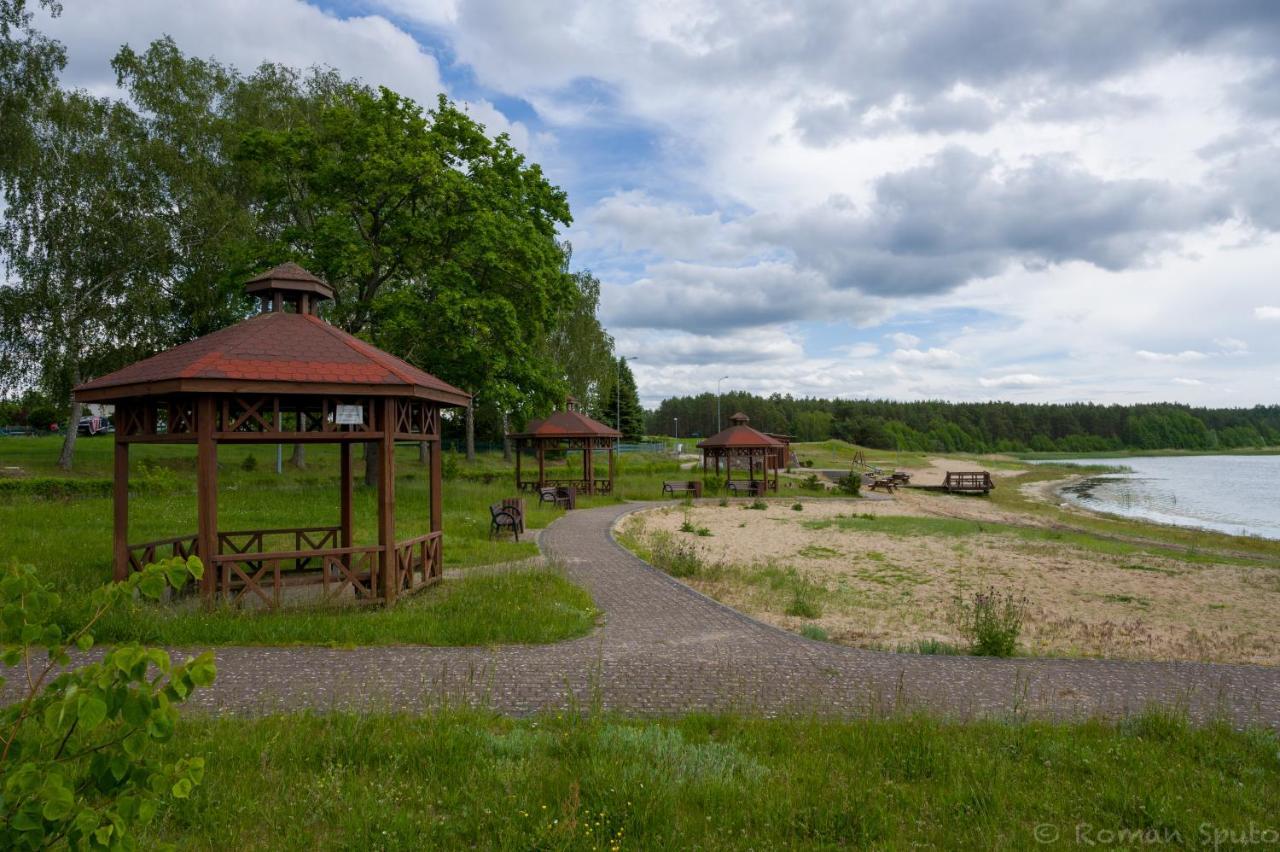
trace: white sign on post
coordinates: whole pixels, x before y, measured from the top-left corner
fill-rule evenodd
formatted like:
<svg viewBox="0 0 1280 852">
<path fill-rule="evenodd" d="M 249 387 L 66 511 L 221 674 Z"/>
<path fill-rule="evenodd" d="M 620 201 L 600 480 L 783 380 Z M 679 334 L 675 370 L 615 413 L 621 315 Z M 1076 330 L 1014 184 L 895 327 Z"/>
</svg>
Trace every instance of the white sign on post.
<svg viewBox="0 0 1280 852">
<path fill-rule="evenodd" d="M 364 421 L 363 410 L 363 405 L 352 405 L 338 404 L 335 410 L 335 425 L 363 425 Z"/>
</svg>

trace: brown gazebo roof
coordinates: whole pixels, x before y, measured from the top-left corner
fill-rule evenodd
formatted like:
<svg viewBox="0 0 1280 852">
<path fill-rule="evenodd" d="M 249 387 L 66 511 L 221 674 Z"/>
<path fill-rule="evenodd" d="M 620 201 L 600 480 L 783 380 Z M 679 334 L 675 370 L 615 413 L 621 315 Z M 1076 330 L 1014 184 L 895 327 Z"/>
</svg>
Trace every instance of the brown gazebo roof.
<svg viewBox="0 0 1280 852">
<path fill-rule="evenodd" d="M 749 418 L 745 414 L 738 412 L 729 418 L 732 425 L 718 433 L 696 444 L 697 448 L 706 449 L 729 448 L 778 448 L 784 446 L 781 442 L 749 426 Z"/>
<path fill-rule="evenodd" d="M 357 393 L 378 396 L 410 396 L 463 406 L 471 398 L 466 392 L 327 323 L 312 314 L 284 312 L 263 313 L 76 387 L 76 397 L 84 401 L 105 401 L 179 392 Z M 279 267 L 260 280 L 280 282 Z M 327 286 L 296 266 L 298 270 L 327 291 Z M 309 281 L 297 278 L 290 280 L 310 289 Z"/>
<path fill-rule="evenodd" d="M 526 425 L 525 430 L 512 436 L 520 439 L 539 438 L 553 439 L 558 438 L 621 438 L 621 432 L 597 421 L 576 410 L 565 410 L 556 412 L 544 419 L 531 420 Z"/>
</svg>

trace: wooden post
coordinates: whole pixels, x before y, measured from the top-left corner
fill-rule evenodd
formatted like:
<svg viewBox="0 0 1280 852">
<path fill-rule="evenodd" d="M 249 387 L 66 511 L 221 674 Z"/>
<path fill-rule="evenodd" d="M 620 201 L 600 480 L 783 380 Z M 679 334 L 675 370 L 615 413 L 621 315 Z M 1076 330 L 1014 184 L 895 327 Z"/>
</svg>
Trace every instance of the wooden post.
<svg viewBox="0 0 1280 852">
<path fill-rule="evenodd" d="M 197 418 L 197 506 L 198 518 L 197 551 L 204 565 L 202 588 L 206 604 L 211 606 L 217 587 L 217 566 L 214 560 L 218 554 L 217 485 L 217 447 L 213 437 L 216 413 L 216 401 L 211 395 L 198 398 L 196 406 Z"/>
<path fill-rule="evenodd" d="M 522 492 L 521 469 L 521 462 L 522 448 L 519 439 L 514 440 L 515 464 L 515 473 L 517 493 Z"/>
<path fill-rule="evenodd" d="M 610 493 L 616 495 L 618 491 L 616 484 L 616 466 L 617 446 L 615 441 L 609 448 L 609 475 Z"/>
<path fill-rule="evenodd" d="M 544 486 L 545 480 L 545 460 L 544 447 L 539 439 L 537 446 L 538 470 L 538 482 L 537 487 L 540 488 Z"/>
<path fill-rule="evenodd" d="M 587 484 L 587 491 L 588 495 L 594 495 L 595 491 L 594 486 L 594 470 L 593 451 L 590 443 L 591 439 L 587 439 L 586 445 L 584 449 L 584 471 Z"/>
<path fill-rule="evenodd" d="M 381 426 L 377 496 L 380 557 L 380 568 L 382 573 L 384 602 L 389 605 L 395 602 L 399 579 L 396 568 L 395 547 L 395 488 L 394 441 L 395 399 L 388 397 L 382 401 Z"/>
<path fill-rule="evenodd" d="M 353 478 L 351 448 L 351 442 L 345 441 L 340 444 L 340 546 L 344 548 L 353 546 Z M 349 556 L 343 559 L 349 562 Z"/>
<path fill-rule="evenodd" d="M 432 444 L 430 450 L 430 530 L 433 532 L 442 531 L 442 455 L 441 451 L 442 443 L 438 437 Z"/>
<path fill-rule="evenodd" d="M 129 565 L 128 539 L 129 497 L 129 444 L 125 441 L 123 431 L 117 431 L 115 438 L 113 508 L 113 579 L 119 583 L 128 578 Z M 119 407 L 117 405 L 117 425 L 122 425 L 118 415 Z"/>
</svg>

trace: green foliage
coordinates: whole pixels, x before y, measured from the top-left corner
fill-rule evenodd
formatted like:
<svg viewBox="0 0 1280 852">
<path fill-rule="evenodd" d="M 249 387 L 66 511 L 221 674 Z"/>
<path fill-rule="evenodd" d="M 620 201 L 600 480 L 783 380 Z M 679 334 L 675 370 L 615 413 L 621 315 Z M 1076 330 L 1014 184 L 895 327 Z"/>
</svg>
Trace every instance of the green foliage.
<svg viewBox="0 0 1280 852">
<path fill-rule="evenodd" d="M 768 503 L 762 499 L 756 498 L 753 502 L 744 506 L 745 509 L 763 511 L 768 509 Z"/>
<path fill-rule="evenodd" d="M 1089 403 L 1045 404 L 1000 402 L 958 403 L 935 401 L 854 400 L 801 398 L 778 394 L 762 397 L 740 392 L 725 393 L 722 406 L 748 414 L 754 426 L 764 431 L 793 434 L 806 443 L 837 438 L 860 446 L 902 452 L 967 452 L 972 453 L 1033 451 L 1073 453 L 1109 452 L 1125 449 L 1215 449 L 1280 445 L 1280 404 L 1230 409 L 1194 408 L 1179 404 L 1100 405 Z M 716 397 L 711 393 L 669 399 L 645 415 L 651 433 L 669 433 L 673 419 L 678 417 L 681 429 L 691 435 L 706 435 L 715 432 Z"/>
<path fill-rule="evenodd" d="M 798 512 L 803 510 L 803 505 L 801 502 L 797 502 L 791 505 L 791 509 Z"/>
<path fill-rule="evenodd" d="M 644 437 L 644 412 L 641 406 L 634 376 L 624 356 L 613 361 L 613 371 L 604 381 L 598 394 L 592 417 L 623 432 L 623 441 L 636 442 Z"/>
<path fill-rule="evenodd" d="M 806 624 L 801 629 L 800 634 L 805 638 L 816 641 L 829 641 L 829 634 L 825 629 L 816 624 Z"/>
<path fill-rule="evenodd" d="M 112 492 L 113 482 L 107 479 L 76 479 L 61 477 L 28 477 L 24 478 L 0 479 L 0 500 L 15 497 L 26 499 L 34 498 L 45 499 L 69 499 L 79 497 L 109 497 Z"/>
<path fill-rule="evenodd" d="M 981 656 L 1008 657 L 1016 655 L 1018 638 L 1026 611 L 1026 599 L 1015 597 L 1012 593 L 997 591 L 994 587 L 975 592 L 969 597 L 958 597 L 954 599 L 950 616 L 953 625 L 969 644 L 971 654 Z"/>
<path fill-rule="evenodd" d="M 693 545 L 674 540 L 669 534 L 657 532 L 646 542 L 648 551 L 644 554 L 654 566 L 675 577 L 686 578 L 701 576 L 706 572 L 706 567 L 696 549 Z"/>
<path fill-rule="evenodd" d="M 860 496 L 862 481 L 862 475 L 856 472 L 852 472 L 848 475 L 840 478 L 837 482 L 837 490 L 844 494 L 855 496 Z"/>
<path fill-rule="evenodd" d="M 100 660 L 73 667 L 72 650 L 87 651 L 94 646 L 93 627 L 106 612 L 127 602 L 135 594 L 157 601 L 169 588 L 179 588 L 204 573 L 198 558 L 186 560 L 178 558 L 148 566 L 125 582 L 98 589 L 89 618 L 75 630 L 65 632 L 54 619 L 61 599 L 29 566 L 9 565 L 0 576 L 0 640 L 6 645 L 2 662 L 23 672 L 25 685 L 20 698 L 0 713 L 0 846 L 12 849 L 39 849 L 65 842 L 73 848 L 127 849 L 136 846 L 136 832 L 152 822 L 162 804 L 188 797 L 203 776 L 204 762 L 199 756 L 167 762 L 156 755 L 156 747 L 173 738 L 178 706 L 196 690 L 212 683 L 216 673 L 211 652 L 174 666 L 166 652 L 130 644 L 109 649 Z"/>
</svg>

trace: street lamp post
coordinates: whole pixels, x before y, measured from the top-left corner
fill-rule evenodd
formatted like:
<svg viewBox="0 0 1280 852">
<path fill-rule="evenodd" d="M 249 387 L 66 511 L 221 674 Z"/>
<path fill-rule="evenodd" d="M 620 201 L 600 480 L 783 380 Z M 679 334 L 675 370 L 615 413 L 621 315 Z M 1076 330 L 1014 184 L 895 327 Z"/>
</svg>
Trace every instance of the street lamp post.
<svg viewBox="0 0 1280 852">
<path fill-rule="evenodd" d="M 678 441 L 678 417 L 673 417 L 673 431 L 674 433 L 673 437 Z"/>
<path fill-rule="evenodd" d="M 716 393 L 717 397 L 717 432 L 721 431 L 721 400 L 720 383 L 724 380 L 728 378 L 727 374 L 717 379 L 717 389 Z"/>
</svg>

